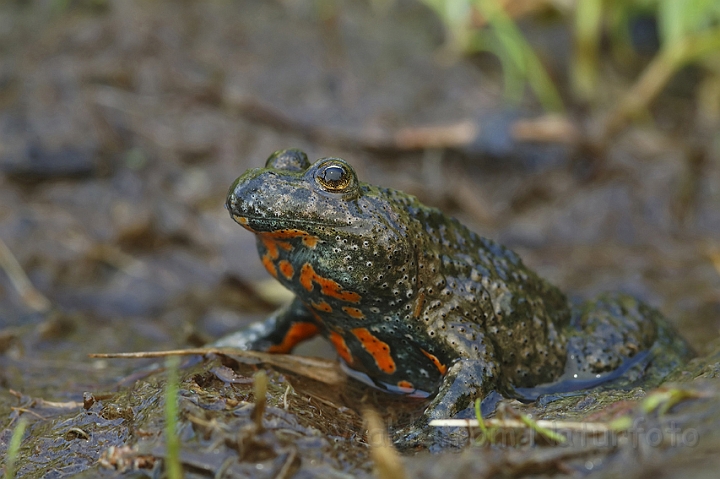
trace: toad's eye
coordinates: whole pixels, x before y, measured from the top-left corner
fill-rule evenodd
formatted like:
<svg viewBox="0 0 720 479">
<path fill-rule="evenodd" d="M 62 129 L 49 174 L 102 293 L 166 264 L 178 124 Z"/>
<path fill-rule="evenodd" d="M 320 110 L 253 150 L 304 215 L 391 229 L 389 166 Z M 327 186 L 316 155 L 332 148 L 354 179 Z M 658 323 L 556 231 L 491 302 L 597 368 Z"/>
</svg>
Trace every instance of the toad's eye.
<svg viewBox="0 0 720 479">
<path fill-rule="evenodd" d="M 353 188 L 356 184 L 356 179 L 354 173 L 350 167 L 342 161 L 330 160 L 319 166 L 315 175 L 316 182 L 325 190 L 329 192 L 344 192 Z"/>
</svg>

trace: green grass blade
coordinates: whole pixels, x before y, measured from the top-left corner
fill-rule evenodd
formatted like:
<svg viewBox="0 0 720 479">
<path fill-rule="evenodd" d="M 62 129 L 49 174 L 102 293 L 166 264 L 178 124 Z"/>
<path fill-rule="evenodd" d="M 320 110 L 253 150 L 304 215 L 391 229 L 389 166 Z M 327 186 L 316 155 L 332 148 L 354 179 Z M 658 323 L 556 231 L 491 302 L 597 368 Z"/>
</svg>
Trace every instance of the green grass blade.
<svg viewBox="0 0 720 479">
<path fill-rule="evenodd" d="M 14 479 L 17 471 L 16 466 L 20 447 L 25 431 L 28 422 L 23 418 L 20 418 L 13 432 L 6 452 L 5 463 L 5 468 L 4 479 Z"/>
<path fill-rule="evenodd" d="M 178 381 L 178 371 L 180 360 L 178 356 L 171 356 L 166 359 L 167 379 L 165 395 L 165 428 L 166 448 L 165 467 L 168 479 L 180 479 L 183 477 L 180 456 L 180 441 L 177 434 L 178 412 L 178 392 L 179 388 Z"/>
<path fill-rule="evenodd" d="M 561 97 L 550 77 L 537 56 L 525 39 L 518 27 L 502 8 L 500 8 L 494 0 L 475 0 L 474 5 L 486 19 L 496 34 L 503 51 L 502 55 L 506 55 L 526 78 L 531 89 L 543 107 L 549 111 L 562 111 L 564 107 Z"/>
</svg>

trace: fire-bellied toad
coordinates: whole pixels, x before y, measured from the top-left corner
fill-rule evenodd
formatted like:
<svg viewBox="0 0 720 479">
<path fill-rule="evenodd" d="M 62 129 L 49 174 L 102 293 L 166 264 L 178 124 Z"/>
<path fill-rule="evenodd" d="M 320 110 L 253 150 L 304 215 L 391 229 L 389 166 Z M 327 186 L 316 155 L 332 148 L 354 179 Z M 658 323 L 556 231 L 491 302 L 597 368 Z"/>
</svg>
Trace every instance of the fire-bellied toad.
<svg viewBox="0 0 720 479">
<path fill-rule="evenodd" d="M 525 267 L 516 253 L 467 229 L 456 220 L 402 192 L 359 182 L 351 165 L 338 158 L 323 158 L 312 164 L 300 150 L 282 150 L 271 155 L 264 168 L 251 169 L 238 178 L 229 190 L 226 207 L 235 221 L 255 234 L 264 267 L 296 296 L 293 302 L 267 319 L 223 340 L 220 344 L 255 350 L 287 353 L 302 340 L 320 333 L 333 344 L 346 368 L 354 376 L 389 391 L 423 397 L 437 393 L 426 411 L 427 418 L 450 416 L 495 390 L 505 396 L 531 400 L 544 393 L 578 390 L 629 375 L 642 376 L 651 363 L 662 375 L 688 353 L 685 343 L 670 331 L 659 313 L 631 297 L 620 295 L 606 296 L 573 309 L 562 292 Z"/>
</svg>

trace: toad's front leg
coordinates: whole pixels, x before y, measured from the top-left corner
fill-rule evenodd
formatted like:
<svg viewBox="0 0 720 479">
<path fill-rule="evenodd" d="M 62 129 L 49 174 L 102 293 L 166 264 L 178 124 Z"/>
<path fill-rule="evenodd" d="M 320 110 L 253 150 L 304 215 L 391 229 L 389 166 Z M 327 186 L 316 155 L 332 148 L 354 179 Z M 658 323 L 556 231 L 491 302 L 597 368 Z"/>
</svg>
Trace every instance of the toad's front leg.
<svg viewBox="0 0 720 479">
<path fill-rule="evenodd" d="M 471 418 L 475 416 L 474 407 L 476 399 L 480 399 L 482 403 L 481 409 L 484 415 L 494 410 L 495 404 L 500 397 L 493 389 L 497 381 L 495 368 L 489 365 L 487 361 L 474 359 L 460 359 L 452 365 L 443 379 L 438 392 L 425 409 L 422 416 L 409 425 L 396 430 L 393 435 L 393 441 L 402 448 L 431 444 L 447 440 L 448 435 L 437 429 L 428 425 L 432 419 Z"/>
<path fill-rule="evenodd" d="M 266 320 L 254 323 L 243 329 L 220 339 L 212 345 L 216 347 L 228 347 L 246 350 L 260 351 L 274 353 L 289 353 L 297 344 L 318 334 L 319 328 L 313 316 L 304 304 L 297 298 L 289 304 L 272 313 Z"/>
</svg>

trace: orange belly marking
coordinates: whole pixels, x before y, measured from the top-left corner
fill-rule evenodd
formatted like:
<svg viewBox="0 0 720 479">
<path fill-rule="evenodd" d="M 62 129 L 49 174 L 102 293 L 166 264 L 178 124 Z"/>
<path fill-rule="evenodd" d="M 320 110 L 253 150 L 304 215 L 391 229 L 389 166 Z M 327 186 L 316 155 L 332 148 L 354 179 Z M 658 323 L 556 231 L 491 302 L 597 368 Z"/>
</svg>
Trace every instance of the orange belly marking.
<svg viewBox="0 0 720 479">
<path fill-rule="evenodd" d="M 333 280 L 321 276 L 316 273 L 311 264 L 305 263 L 302 267 L 300 273 L 300 284 L 308 291 L 312 291 L 314 287 L 313 283 L 319 284 L 321 290 L 321 294 L 347 302 L 356 303 L 360 301 L 361 296 L 355 292 L 343 290 L 339 284 Z"/>
<path fill-rule="evenodd" d="M 286 279 L 291 280 L 294 274 L 294 269 L 292 265 L 289 261 L 285 260 L 281 260 L 278 264 L 279 269 L 282 274 Z"/>
<path fill-rule="evenodd" d="M 335 332 L 330 332 L 329 339 L 334 346 L 337 352 L 342 359 L 348 364 L 352 364 L 353 360 L 353 357 L 342 336 Z"/>
<path fill-rule="evenodd" d="M 258 233 L 263 236 L 272 238 L 276 240 L 285 240 L 297 238 L 302 238 L 302 243 L 307 247 L 313 249 L 315 248 L 319 239 L 317 236 L 312 235 L 305 231 L 297 229 L 282 229 L 277 231 Z"/>
<path fill-rule="evenodd" d="M 397 383 L 397 387 L 403 391 L 401 392 L 413 392 L 415 389 L 413 385 L 413 384 L 408 381 L 404 380 L 402 380 Z"/>
<path fill-rule="evenodd" d="M 437 357 L 421 348 L 421 351 L 427 358 L 431 360 L 435 366 L 439 371 L 442 375 L 445 375 L 447 371 L 447 366 L 441 363 L 439 359 Z"/>
<path fill-rule="evenodd" d="M 315 324 L 307 322 L 296 322 L 298 323 L 293 323 L 285 335 L 282 342 L 279 344 L 270 346 L 267 351 L 271 353 L 289 353 L 295 345 L 304 340 L 314 336 L 318 333 L 318 328 Z"/>
<path fill-rule="evenodd" d="M 321 300 L 319 303 L 312 302 L 310 303 L 312 308 L 318 311 L 320 311 L 328 313 L 332 313 L 333 310 L 331 306 L 326 302 Z"/>
<path fill-rule="evenodd" d="M 352 334 L 356 336 L 361 343 L 363 347 L 374 359 L 378 368 L 382 371 L 388 374 L 393 374 L 396 370 L 396 365 L 390 353 L 390 346 L 376 337 L 366 328 L 356 328 L 351 330 Z"/>
<path fill-rule="evenodd" d="M 277 271 L 275 266 L 268 252 L 267 254 L 263 255 L 261 259 L 262 263 L 266 269 L 273 277 L 277 277 Z"/>
<path fill-rule="evenodd" d="M 366 317 L 365 316 L 361 310 L 357 308 L 344 306 L 342 310 L 351 317 L 355 318 L 356 319 L 363 319 Z"/>
</svg>

